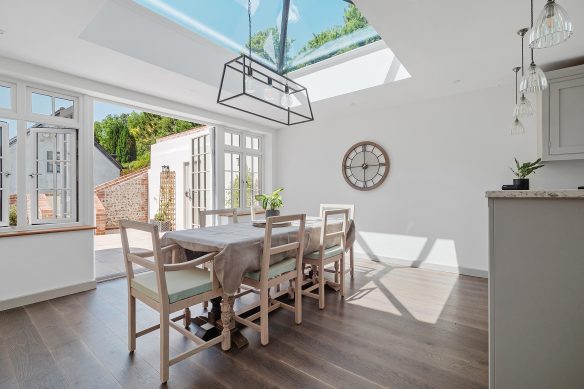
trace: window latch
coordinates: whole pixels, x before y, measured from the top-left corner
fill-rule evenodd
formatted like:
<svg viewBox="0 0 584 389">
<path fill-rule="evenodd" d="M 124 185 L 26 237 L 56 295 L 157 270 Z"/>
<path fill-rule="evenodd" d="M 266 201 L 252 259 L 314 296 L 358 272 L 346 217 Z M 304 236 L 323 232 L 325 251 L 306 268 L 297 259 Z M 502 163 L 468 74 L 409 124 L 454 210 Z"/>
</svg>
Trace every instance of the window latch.
<svg viewBox="0 0 584 389">
<path fill-rule="evenodd" d="M 9 172 L 0 172 L 0 174 L 2 174 L 6 177 L 8 177 L 12 174 Z"/>
<path fill-rule="evenodd" d="M 33 173 L 29 174 L 30 179 L 31 178 L 35 178 L 34 177 L 42 175 L 43 174 L 37 173 Z"/>
</svg>

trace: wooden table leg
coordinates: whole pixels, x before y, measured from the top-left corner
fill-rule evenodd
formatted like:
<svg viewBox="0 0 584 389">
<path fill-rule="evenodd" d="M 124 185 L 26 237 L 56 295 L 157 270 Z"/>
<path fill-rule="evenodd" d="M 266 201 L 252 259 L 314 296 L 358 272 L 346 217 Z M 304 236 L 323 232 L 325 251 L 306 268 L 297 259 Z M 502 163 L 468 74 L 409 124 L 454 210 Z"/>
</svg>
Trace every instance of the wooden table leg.
<svg viewBox="0 0 584 389">
<path fill-rule="evenodd" d="M 233 308 L 235 297 L 224 294 L 221 304 L 221 320 L 223 327 L 222 334 L 223 338 L 222 343 L 222 350 L 225 351 L 229 350 L 231 347 L 231 332 L 235 327 L 234 312 Z"/>
</svg>

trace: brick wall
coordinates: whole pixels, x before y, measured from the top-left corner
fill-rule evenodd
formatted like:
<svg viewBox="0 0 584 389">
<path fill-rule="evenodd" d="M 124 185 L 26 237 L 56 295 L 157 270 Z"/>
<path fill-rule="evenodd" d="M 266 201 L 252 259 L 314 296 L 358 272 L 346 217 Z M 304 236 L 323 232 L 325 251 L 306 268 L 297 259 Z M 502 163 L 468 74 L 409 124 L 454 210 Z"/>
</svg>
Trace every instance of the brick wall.
<svg viewBox="0 0 584 389">
<path fill-rule="evenodd" d="M 94 194 L 94 205 L 96 217 L 95 216 L 96 222 L 96 226 L 95 235 L 104 235 L 106 231 L 106 212 L 105 208 L 96 194 Z"/>
<path fill-rule="evenodd" d="M 117 228 L 119 220 L 126 219 L 144 222 L 148 222 L 148 169 L 145 168 L 95 187 L 95 195 L 105 210 L 105 224 L 107 229 Z"/>
</svg>

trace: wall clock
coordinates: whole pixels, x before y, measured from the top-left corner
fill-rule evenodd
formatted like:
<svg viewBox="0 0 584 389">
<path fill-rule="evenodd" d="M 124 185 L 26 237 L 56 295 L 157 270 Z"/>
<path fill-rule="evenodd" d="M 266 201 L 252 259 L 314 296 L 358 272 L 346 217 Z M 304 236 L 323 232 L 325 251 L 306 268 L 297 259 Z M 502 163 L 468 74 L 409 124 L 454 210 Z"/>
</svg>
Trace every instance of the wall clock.
<svg viewBox="0 0 584 389">
<path fill-rule="evenodd" d="M 388 155 L 382 147 L 374 142 L 366 141 L 355 144 L 349 149 L 345 155 L 342 162 L 342 170 L 344 178 L 349 185 L 358 190 L 365 191 L 374 189 L 381 185 L 389 173 L 390 163 Z"/>
</svg>

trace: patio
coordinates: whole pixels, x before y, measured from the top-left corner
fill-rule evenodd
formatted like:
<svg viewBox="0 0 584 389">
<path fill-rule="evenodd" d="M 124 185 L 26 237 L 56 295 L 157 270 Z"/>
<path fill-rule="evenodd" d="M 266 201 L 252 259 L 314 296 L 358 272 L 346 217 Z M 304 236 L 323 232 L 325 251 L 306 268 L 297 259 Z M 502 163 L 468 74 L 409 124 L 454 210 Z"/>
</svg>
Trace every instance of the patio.
<svg viewBox="0 0 584 389">
<path fill-rule="evenodd" d="M 118 230 L 110 230 L 104 235 L 95 235 L 94 240 L 95 264 L 95 274 L 97 282 L 125 276 L 125 270 L 121 245 L 121 238 Z M 148 234 L 137 231 L 129 231 L 129 235 L 130 241 L 138 246 L 133 248 L 148 250 L 152 250 L 152 243 Z M 143 268 L 135 265 L 135 271 L 143 271 Z"/>
</svg>

